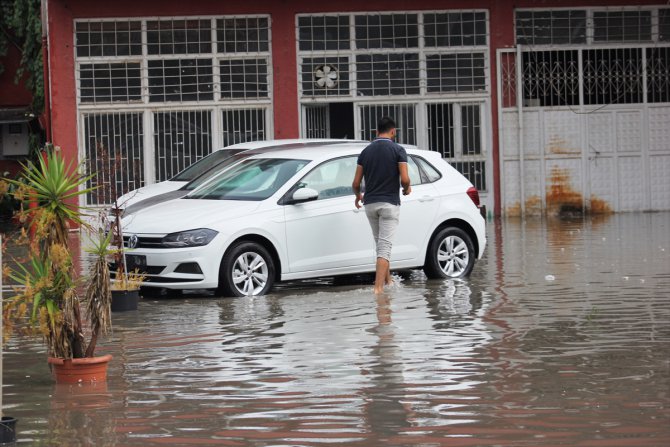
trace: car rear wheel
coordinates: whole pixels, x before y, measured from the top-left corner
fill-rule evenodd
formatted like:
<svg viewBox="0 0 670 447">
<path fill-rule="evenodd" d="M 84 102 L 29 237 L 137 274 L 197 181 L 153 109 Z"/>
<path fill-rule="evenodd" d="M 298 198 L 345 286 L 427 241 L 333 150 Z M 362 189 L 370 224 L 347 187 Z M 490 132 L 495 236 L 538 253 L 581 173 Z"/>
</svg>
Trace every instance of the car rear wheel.
<svg viewBox="0 0 670 447">
<path fill-rule="evenodd" d="M 466 232 L 459 228 L 453 227 L 447 227 L 438 232 L 429 245 L 424 271 L 429 278 L 455 278 L 466 277 L 471 273 L 475 260 L 474 246 L 470 237 Z"/>
<path fill-rule="evenodd" d="M 219 281 L 221 293 L 226 296 L 250 296 L 263 295 L 269 292 L 274 283 L 275 271 L 273 259 L 266 248 L 256 242 L 240 242 L 232 247 L 226 254 L 222 262 Z"/>
</svg>

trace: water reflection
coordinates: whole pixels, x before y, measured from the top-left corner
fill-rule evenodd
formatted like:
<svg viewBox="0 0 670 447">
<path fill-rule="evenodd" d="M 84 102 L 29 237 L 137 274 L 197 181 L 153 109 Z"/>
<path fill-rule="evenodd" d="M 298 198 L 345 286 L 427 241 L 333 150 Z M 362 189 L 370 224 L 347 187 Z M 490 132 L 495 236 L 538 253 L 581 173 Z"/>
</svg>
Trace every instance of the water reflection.
<svg viewBox="0 0 670 447">
<path fill-rule="evenodd" d="M 5 401 L 19 421 L 19 440 L 25 445 L 198 445 L 310 446 L 334 443 L 353 446 L 608 445 L 670 446 L 670 294 L 670 213 L 611 216 L 606 219 L 497 221 L 488 226 L 488 252 L 468 280 L 433 281 L 416 272 L 387 294 L 375 297 L 365 279 L 344 285 L 327 280 L 286 284 L 268 297 L 226 299 L 187 293 L 180 298 L 142 301 L 139 311 L 114 315 L 115 333 L 101 348 L 114 355 L 107 391 L 94 393 L 81 400 L 73 392 L 53 389 L 39 340 L 12 339 L 5 360 Z"/>
</svg>

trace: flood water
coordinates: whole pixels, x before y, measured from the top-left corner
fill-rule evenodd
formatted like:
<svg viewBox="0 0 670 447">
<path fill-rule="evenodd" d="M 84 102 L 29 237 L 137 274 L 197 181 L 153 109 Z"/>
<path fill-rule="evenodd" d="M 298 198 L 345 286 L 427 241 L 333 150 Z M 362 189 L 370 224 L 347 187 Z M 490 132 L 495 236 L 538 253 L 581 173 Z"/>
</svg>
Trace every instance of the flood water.
<svg viewBox="0 0 670 447">
<path fill-rule="evenodd" d="M 192 445 L 243 446 L 660 446 L 670 446 L 670 213 L 616 215 L 578 220 L 507 220 L 488 222 L 488 251 L 467 281 L 428 281 L 419 271 L 404 279 L 386 295 L 374 297 L 371 284 L 336 285 L 328 281 L 288 284 L 266 297 L 230 299 L 196 295 L 141 301 L 139 311 L 113 314 L 114 334 L 101 342 L 98 352 L 114 355 L 107 383 L 92 387 L 58 387 L 53 384 L 41 341 L 14 336 L 4 350 L 4 413 L 18 418 L 18 445 L 109 446 Z"/>
</svg>

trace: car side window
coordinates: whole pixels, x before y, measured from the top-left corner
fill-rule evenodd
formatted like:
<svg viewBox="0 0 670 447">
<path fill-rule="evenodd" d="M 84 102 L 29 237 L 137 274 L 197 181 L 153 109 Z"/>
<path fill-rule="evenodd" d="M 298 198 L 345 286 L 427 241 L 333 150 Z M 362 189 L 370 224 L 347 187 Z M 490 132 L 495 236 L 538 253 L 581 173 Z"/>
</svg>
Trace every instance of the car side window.
<svg viewBox="0 0 670 447">
<path fill-rule="evenodd" d="M 418 156 L 416 157 L 412 157 L 416 162 L 419 166 L 425 177 L 425 183 L 431 183 L 436 181 L 440 179 L 441 175 L 437 169 L 424 159 Z"/>
<path fill-rule="evenodd" d="M 424 183 L 422 178 L 420 170 L 412 156 L 408 156 L 408 172 L 410 179 L 410 183 L 412 186 Z"/>
<path fill-rule="evenodd" d="M 301 187 L 311 188 L 319 192 L 318 200 L 353 195 L 351 184 L 355 175 L 357 158 L 354 156 L 336 159 L 326 162 L 318 166 L 305 176 L 300 182 Z"/>
</svg>

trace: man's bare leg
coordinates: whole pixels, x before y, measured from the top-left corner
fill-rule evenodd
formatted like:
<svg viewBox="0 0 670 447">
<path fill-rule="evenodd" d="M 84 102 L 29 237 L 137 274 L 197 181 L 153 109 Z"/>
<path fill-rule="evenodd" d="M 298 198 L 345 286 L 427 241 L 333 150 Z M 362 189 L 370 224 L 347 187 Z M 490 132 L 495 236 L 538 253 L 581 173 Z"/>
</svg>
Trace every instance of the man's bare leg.
<svg viewBox="0 0 670 447">
<path fill-rule="evenodd" d="M 388 276 L 390 276 L 390 265 L 389 261 L 383 258 L 377 258 L 376 265 L 376 271 L 375 280 L 374 293 L 377 294 L 383 293 L 383 288 Z"/>
<path fill-rule="evenodd" d="M 389 262 L 389 267 L 387 268 L 387 272 L 385 281 L 385 285 L 389 286 L 393 284 L 393 280 L 392 276 L 390 272 L 390 264 Z"/>
</svg>

